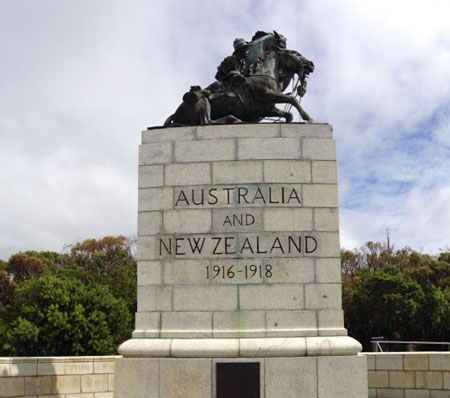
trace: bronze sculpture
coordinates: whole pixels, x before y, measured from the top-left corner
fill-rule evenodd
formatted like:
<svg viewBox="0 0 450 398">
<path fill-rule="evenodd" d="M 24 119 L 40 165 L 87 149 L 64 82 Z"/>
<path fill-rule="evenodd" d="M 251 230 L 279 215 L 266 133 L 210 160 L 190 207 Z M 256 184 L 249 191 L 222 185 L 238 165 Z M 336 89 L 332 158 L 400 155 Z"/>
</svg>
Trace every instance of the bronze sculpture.
<svg viewBox="0 0 450 398">
<path fill-rule="evenodd" d="M 309 123 L 314 122 L 303 109 L 295 96 L 302 97 L 306 92 L 306 78 L 314 69 L 314 64 L 296 51 L 286 49 L 286 39 L 277 33 L 267 33 L 259 31 L 253 36 L 252 41 L 248 43 L 243 39 L 236 39 L 233 44 L 234 50 L 232 55 L 225 58 L 219 66 L 216 76 L 216 81 L 204 89 L 198 86 L 192 86 L 190 91 L 183 96 L 183 102 L 177 109 L 175 113 L 166 120 L 164 126 L 189 125 L 196 125 L 245 122 L 250 123 L 257 123 L 267 117 L 282 117 L 287 122 L 291 122 L 293 118 L 291 113 L 277 108 L 275 104 L 289 104 L 296 108 L 303 120 Z M 294 95 L 283 93 L 293 79 L 295 75 L 299 75 Z"/>
</svg>

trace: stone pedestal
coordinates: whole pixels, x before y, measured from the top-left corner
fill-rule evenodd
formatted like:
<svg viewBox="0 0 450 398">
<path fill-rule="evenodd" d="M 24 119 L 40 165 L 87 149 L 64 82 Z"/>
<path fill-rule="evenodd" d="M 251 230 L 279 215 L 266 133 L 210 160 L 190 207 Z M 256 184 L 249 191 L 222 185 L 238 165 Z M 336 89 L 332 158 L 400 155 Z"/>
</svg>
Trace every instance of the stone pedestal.
<svg viewBox="0 0 450 398">
<path fill-rule="evenodd" d="M 367 378 L 366 359 L 357 355 L 362 348 L 358 342 L 347 336 L 342 314 L 336 155 L 331 126 L 324 124 L 255 124 L 151 129 L 143 132 L 139 164 L 138 274 L 138 310 L 132 339 L 122 344 L 118 352 L 124 356 L 116 363 L 115 398 L 173 397 L 218 398 L 260 397 L 351 398 L 367 397 Z"/>
</svg>

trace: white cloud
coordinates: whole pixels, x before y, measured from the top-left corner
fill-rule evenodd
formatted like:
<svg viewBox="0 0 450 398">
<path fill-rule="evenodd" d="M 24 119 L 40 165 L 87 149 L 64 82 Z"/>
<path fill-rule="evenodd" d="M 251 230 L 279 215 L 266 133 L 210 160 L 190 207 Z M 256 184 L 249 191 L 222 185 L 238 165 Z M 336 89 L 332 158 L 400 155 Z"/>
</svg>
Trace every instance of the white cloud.
<svg viewBox="0 0 450 398">
<path fill-rule="evenodd" d="M 136 230 L 137 147 L 142 129 L 162 123 L 176 108 L 190 85 L 206 85 L 212 82 L 218 63 L 232 52 L 232 42 L 237 36 L 249 40 L 256 30 L 277 30 L 288 38 L 288 47 L 298 50 L 317 65 L 302 105 L 316 120 L 333 124 L 338 149 L 341 210 L 341 243 L 347 247 L 358 246 L 368 240 L 384 239 L 386 226 L 390 226 L 394 241 L 435 252 L 450 242 L 449 159 L 449 135 L 450 27 L 448 20 L 450 5 L 447 1 L 370 1 L 345 0 L 334 2 L 322 0 L 252 1 L 111 1 L 3 0 L 0 4 L 0 86 L 0 183 L 4 192 L 0 197 L 0 258 L 6 258 L 15 251 L 31 249 L 60 249 L 62 245 L 93 236 L 121 233 L 128 234 Z"/>
</svg>

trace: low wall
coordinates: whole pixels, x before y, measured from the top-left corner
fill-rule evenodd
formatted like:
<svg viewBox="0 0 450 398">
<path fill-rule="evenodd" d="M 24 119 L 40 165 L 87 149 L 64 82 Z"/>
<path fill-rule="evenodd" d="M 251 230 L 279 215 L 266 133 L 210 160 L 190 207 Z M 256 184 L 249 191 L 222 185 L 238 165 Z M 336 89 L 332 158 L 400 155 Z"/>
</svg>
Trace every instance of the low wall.
<svg viewBox="0 0 450 398">
<path fill-rule="evenodd" d="M 0 397 L 57 398 L 113 398 L 114 370 L 116 356 L 94 357 L 28 357 L 0 358 Z"/>
<path fill-rule="evenodd" d="M 115 359 L 120 356 L 106 356 L 102 357 L 0 358 L 0 397 L 55 398 L 113 398 L 114 372 Z M 450 398 L 450 352 L 414 353 L 363 353 L 367 356 L 368 364 L 368 397 L 373 398 Z"/>
<path fill-rule="evenodd" d="M 417 352 L 397 353 L 363 353 L 367 356 L 368 362 L 368 375 L 369 397 L 372 398 L 450 398 L 450 352 Z"/>
</svg>

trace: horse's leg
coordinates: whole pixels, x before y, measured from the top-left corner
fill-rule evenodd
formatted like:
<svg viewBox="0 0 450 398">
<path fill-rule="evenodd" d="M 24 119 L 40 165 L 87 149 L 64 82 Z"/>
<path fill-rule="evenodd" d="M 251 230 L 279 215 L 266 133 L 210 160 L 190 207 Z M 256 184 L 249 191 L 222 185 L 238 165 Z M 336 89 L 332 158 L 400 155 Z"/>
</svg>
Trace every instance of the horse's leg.
<svg viewBox="0 0 450 398">
<path fill-rule="evenodd" d="M 292 122 L 293 118 L 293 115 L 289 112 L 284 111 L 279 109 L 274 106 L 266 115 L 265 117 L 280 117 L 285 118 L 286 123 L 288 123 Z"/>
<path fill-rule="evenodd" d="M 267 91 L 263 95 L 258 96 L 258 101 L 268 103 L 286 103 L 290 104 L 295 107 L 298 111 L 303 120 L 304 120 L 308 123 L 314 123 L 314 121 L 303 109 L 298 101 L 294 97 L 280 93 L 273 92 Z"/>
<path fill-rule="evenodd" d="M 206 125 L 211 123 L 211 109 L 209 101 L 207 98 L 203 97 L 198 100 L 195 105 L 194 110 L 195 117 L 197 121 L 198 124 L 202 125 Z"/>
</svg>

